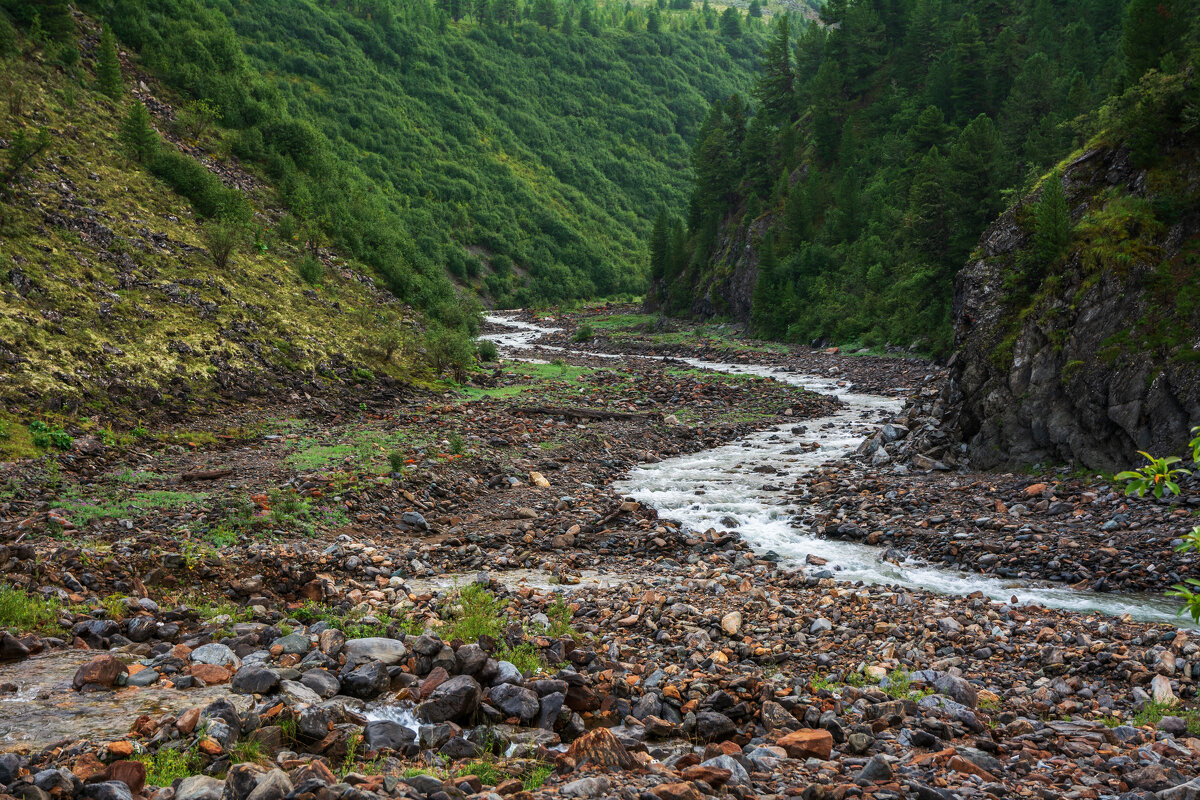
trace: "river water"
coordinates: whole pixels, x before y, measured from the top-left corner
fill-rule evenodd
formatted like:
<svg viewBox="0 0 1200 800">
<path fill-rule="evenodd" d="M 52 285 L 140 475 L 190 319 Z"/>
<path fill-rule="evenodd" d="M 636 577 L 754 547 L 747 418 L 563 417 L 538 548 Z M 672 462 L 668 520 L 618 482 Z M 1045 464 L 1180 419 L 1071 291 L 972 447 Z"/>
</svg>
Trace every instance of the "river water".
<svg viewBox="0 0 1200 800">
<path fill-rule="evenodd" d="M 822 567 L 807 566 L 810 575 L 824 570 L 839 580 L 891 585 L 954 595 L 982 592 L 993 599 L 1058 608 L 1130 616 L 1135 619 L 1180 624 L 1174 601 L 1158 596 L 1089 592 L 1052 584 L 1000 578 L 940 568 L 911 560 L 899 562 L 884 560 L 884 549 L 860 543 L 819 538 L 796 519 L 796 499 L 787 495 L 799 476 L 823 464 L 847 455 L 903 404 L 898 398 L 856 393 L 831 378 L 789 372 L 782 369 L 677 358 L 697 368 L 769 377 L 816 392 L 837 396 L 845 405 L 830 416 L 787 423 L 719 447 L 636 467 L 612 488 L 657 509 L 661 517 L 678 521 L 693 530 L 734 529 L 759 553 L 773 552 L 785 563 L 804 563 L 809 553 L 827 561 Z M 494 314 L 487 321 L 508 330 L 484 335 L 508 358 L 540 362 L 539 354 L 577 352 L 534 343 L 542 336 L 557 330 Z"/>
</svg>

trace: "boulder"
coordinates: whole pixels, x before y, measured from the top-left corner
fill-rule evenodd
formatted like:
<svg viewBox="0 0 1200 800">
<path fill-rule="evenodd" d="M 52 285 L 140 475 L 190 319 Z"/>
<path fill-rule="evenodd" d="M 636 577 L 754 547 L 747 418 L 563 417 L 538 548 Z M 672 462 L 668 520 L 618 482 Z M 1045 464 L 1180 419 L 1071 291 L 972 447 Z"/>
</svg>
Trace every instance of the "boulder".
<svg viewBox="0 0 1200 800">
<path fill-rule="evenodd" d="M 106 653 L 95 657 L 78 668 L 71 683 L 78 692 L 86 689 L 109 689 L 116 685 L 128 672 L 126 665 L 114 656 Z"/>
<path fill-rule="evenodd" d="M 433 691 L 429 698 L 416 707 L 414 711 L 416 718 L 432 723 L 465 719 L 471 716 L 479 708 L 482 692 L 480 685 L 474 678 L 468 675 L 459 675 L 451 678 L 440 685 Z"/>
<path fill-rule="evenodd" d="M 833 737 L 829 731 L 820 729 L 800 729 L 784 736 L 777 740 L 776 744 L 787 752 L 789 757 L 799 759 L 816 758 L 822 760 L 828 760 L 832 751 Z"/>
<path fill-rule="evenodd" d="M 406 658 L 408 651 L 403 642 L 395 639 L 380 637 L 369 637 L 348 640 L 341 646 L 341 652 L 357 663 L 372 661 L 382 662 L 387 665 L 399 664 Z"/>
</svg>

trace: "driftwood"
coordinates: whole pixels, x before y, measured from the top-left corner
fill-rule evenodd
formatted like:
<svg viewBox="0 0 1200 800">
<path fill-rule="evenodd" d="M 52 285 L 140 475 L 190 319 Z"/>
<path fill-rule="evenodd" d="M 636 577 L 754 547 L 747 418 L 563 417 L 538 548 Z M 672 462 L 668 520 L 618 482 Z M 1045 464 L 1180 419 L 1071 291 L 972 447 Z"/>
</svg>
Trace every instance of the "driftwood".
<svg viewBox="0 0 1200 800">
<path fill-rule="evenodd" d="M 645 421 L 661 419 L 661 414 L 655 413 L 644 413 L 609 411 L 597 409 L 591 409 L 537 406 L 524 406 L 511 409 L 510 414 L 520 414 L 562 416 L 579 419 L 585 419 L 606 420 L 610 419 L 621 420 L 641 420 Z"/>
<path fill-rule="evenodd" d="M 214 470 L 201 470 L 181 473 L 180 480 L 184 482 L 203 480 L 214 480 L 228 476 L 233 473 L 233 469 L 216 469 Z"/>
</svg>

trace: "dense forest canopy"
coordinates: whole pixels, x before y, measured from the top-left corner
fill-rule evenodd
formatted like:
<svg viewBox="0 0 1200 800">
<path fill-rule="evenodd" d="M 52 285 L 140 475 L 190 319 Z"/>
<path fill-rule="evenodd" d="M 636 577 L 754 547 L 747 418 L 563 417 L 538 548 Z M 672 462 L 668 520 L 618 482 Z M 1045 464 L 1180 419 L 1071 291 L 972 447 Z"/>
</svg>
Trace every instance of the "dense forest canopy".
<svg viewBox="0 0 1200 800">
<path fill-rule="evenodd" d="M 676 314 L 695 311 L 696 298 L 706 290 L 720 313 L 721 285 L 742 253 L 728 244 L 748 238 L 759 258 L 751 322 L 760 335 L 803 341 L 819 338 L 872 344 L 916 342 L 928 352 L 948 350 L 953 277 L 977 243 L 981 232 L 1011 201 L 1099 129 L 1101 103 L 1152 68 L 1175 68 L 1183 54 L 1186 32 L 1197 16 L 1188 0 L 842 0 L 827 1 L 816 24 L 780 19 L 764 55 L 751 106 L 740 96 L 711 106 L 694 150 L 695 184 L 684 222 L 660 215 L 649 244 L 653 285 L 650 302 Z"/>
<path fill-rule="evenodd" d="M 186 99 L 214 110 L 233 154 L 261 170 L 307 229 L 374 268 L 393 291 L 455 325 L 472 290 L 503 306 L 643 292 L 645 285 L 644 239 L 656 210 L 686 203 L 691 145 L 711 102 L 748 89 L 768 29 L 763 17 L 701 3 L 636 4 L 587 0 L 100 0 L 84 4 L 109 24 L 121 46 Z M 18 25 L 30 25 L 35 15 L 23 0 L 3 0 Z M 41 0 L 40 25 L 52 24 L 59 0 Z"/>
</svg>

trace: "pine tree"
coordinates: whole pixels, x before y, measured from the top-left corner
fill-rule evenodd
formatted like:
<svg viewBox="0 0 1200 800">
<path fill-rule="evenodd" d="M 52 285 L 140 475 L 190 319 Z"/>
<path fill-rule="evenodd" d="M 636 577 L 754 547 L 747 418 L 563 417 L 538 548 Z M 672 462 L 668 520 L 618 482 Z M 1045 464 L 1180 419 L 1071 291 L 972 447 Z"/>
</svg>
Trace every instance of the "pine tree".
<svg viewBox="0 0 1200 800">
<path fill-rule="evenodd" d="M 1072 228 L 1068 205 L 1063 191 L 1061 174 L 1056 171 L 1046 178 L 1041 196 L 1034 207 L 1034 254 L 1038 262 L 1045 268 L 1057 262 L 1070 240 Z"/>
<path fill-rule="evenodd" d="M 658 35 L 661 31 L 661 26 L 659 14 L 656 10 L 651 10 L 648 15 L 647 22 L 647 32 L 653 35 Z"/>
<path fill-rule="evenodd" d="M 141 101 L 132 101 L 120 127 L 119 138 L 136 161 L 146 164 L 153 160 L 158 151 L 160 141 L 157 132 L 153 129 L 149 112 Z"/>
<path fill-rule="evenodd" d="M 1147 70 L 1157 68 L 1165 55 L 1175 51 L 1180 45 L 1186 32 L 1189 18 L 1185 11 L 1192 0 L 1131 0 L 1128 7 L 1123 32 L 1121 48 L 1125 57 L 1127 78 L 1130 83 L 1136 82 Z"/>
<path fill-rule="evenodd" d="M 730 5 L 722 14 L 720 20 L 720 31 L 722 35 L 728 38 L 738 38 L 742 35 L 740 15 L 736 8 Z"/>
<path fill-rule="evenodd" d="M 787 15 L 782 15 L 777 25 L 775 37 L 763 56 L 763 66 L 754 93 L 768 116 L 775 121 L 790 120 L 795 106 L 795 99 L 793 75 L 790 52 L 791 47 L 788 20 Z"/>
<path fill-rule="evenodd" d="M 986 93 L 986 76 L 984 68 L 984 46 L 977 18 L 971 14 L 965 14 L 955 29 L 952 57 L 952 87 L 951 94 L 956 120 L 962 121 L 969 120 L 983 112 Z"/>
<path fill-rule="evenodd" d="M 660 210 L 654 222 L 649 243 L 649 255 L 650 277 L 653 282 L 657 282 L 666 278 L 669 265 L 670 247 L 668 221 L 665 210 Z"/>
<path fill-rule="evenodd" d="M 106 26 L 101 35 L 99 52 L 96 70 L 98 87 L 101 92 L 115 101 L 123 95 L 123 81 L 115 39 L 110 27 Z"/>
<path fill-rule="evenodd" d="M 763 15 L 761 5 L 759 0 L 751 0 L 751 1 L 748 7 L 748 17 L 761 19 Z M 784 15 L 783 19 L 786 19 L 786 15 Z"/>
<path fill-rule="evenodd" d="M 559 24 L 559 14 L 557 5 L 555 0 L 536 0 L 532 13 L 532 17 L 535 22 L 545 27 L 547 31 Z"/>
</svg>

